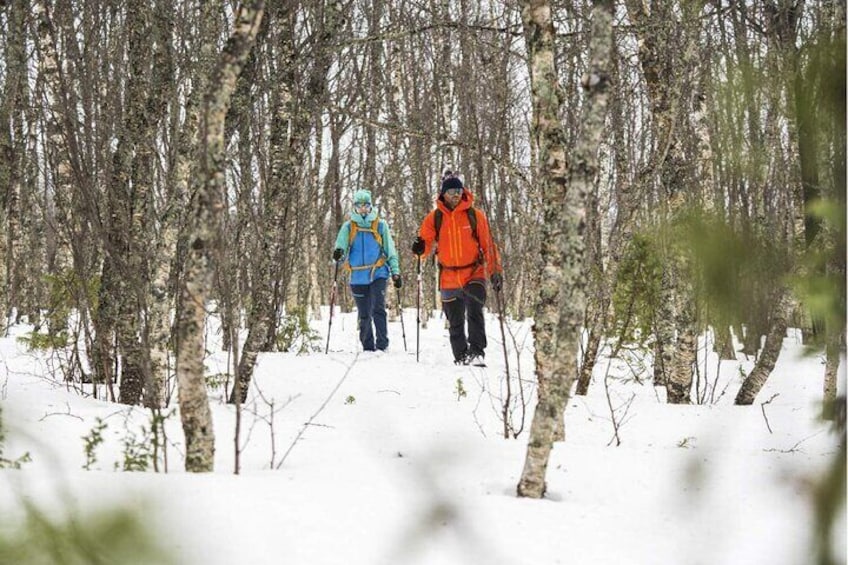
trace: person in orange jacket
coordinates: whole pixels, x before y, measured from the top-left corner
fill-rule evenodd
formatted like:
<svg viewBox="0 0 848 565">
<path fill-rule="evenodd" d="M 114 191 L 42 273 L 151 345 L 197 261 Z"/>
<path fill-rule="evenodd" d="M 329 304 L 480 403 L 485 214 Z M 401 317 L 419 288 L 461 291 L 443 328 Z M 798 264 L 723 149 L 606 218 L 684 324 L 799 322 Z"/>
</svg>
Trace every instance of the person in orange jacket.
<svg viewBox="0 0 848 565">
<path fill-rule="evenodd" d="M 486 282 L 488 278 L 494 292 L 500 292 L 502 287 L 502 268 L 498 251 L 492 237 L 486 215 L 480 210 L 473 207 L 474 198 L 458 176 L 446 170 L 442 181 L 439 195 L 436 200 L 436 208 L 425 217 L 420 227 L 418 236 L 412 246 L 412 252 L 420 257 L 435 251 L 440 271 L 439 283 L 442 306 L 449 323 L 450 340 L 455 364 L 482 364 L 487 343 L 483 310 L 487 297 Z M 467 339 L 465 328 L 466 314 L 468 327 Z"/>
</svg>

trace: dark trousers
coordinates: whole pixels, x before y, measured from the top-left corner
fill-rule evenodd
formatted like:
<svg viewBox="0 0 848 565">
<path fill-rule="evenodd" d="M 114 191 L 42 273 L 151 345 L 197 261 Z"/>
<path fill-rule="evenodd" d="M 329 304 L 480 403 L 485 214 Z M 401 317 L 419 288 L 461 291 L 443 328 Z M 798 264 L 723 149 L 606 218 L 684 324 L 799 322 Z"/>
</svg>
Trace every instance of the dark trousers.
<svg viewBox="0 0 848 565">
<path fill-rule="evenodd" d="M 357 306 L 359 323 L 359 338 L 364 350 L 373 352 L 375 349 L 384 350 L 388 347 L 389 342 L 387 334 L 387 318 L 385 306 L 386 278 L 375 279 L 370 285 L 350 285 L 351 290 Z M 375 341 L 374 330 L 376 330 L 376 344 Z"/>
<path fill-rule="evenodd" d="M 483 310 L 486 300 L 486 287 L 483 281 L 472 280 L 459 291 L 442 291 L 442 306 L 449 323 L 449 331 L 452 350 L 455 359 L 460 359 L 467 351 L 472 354 L 483 355 L 487 343 Z M 468 327 L 468 335 L 467 339 L 465 330 L 466 316 Z"/>
</svg>

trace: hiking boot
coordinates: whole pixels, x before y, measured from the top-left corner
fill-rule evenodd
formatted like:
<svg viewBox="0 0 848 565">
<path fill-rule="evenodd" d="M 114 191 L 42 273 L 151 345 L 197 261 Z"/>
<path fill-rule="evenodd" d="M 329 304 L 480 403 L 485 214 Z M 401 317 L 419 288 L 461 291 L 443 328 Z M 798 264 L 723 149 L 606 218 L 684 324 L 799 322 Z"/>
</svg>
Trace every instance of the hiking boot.
<svg viewBox="0 0 848 565">
<path fill-rule="evenodd" d="M 468 365 L 469 358 L 469 354 L 468 351 L 463 351 L 459 356 L 455 358 L 454 363 L 456 365 Z"/>
<path fill-rule="evenodd" d="M 485 365 L 485 357 L 483 353 L 468 353 L 465 358 L 464 364 L 469 365 L 481 366 Z"/>
<path fill-rule="evenodd" d="M 485 365 L 485 353 L 481 351 L 474 348 L 469 348 L 465 354 L 465 360 L 464 364 L 469 365 L 481 366 Z"/>
</svg>

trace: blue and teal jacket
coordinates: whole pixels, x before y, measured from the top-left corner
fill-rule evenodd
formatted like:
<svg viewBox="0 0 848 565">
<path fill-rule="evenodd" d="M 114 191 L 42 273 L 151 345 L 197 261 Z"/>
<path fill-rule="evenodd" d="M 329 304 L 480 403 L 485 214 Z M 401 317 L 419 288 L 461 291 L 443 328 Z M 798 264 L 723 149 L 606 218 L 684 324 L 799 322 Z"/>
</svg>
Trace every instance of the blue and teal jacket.
<svg viewBox="0 0 848 565">
<path fill-rule="evenodd" d="M 351 210 L 350 220 L 344 222 L 338 233 L 335 244 L 335 249 L 340 249 L 345 253 L 346 264 L 350 269 L 350 285 L 367 285 L 380 278 L 386 279 L 391 275 L 400 274 L 398 255 L 387 222 L 380 218 L 377 223 L 377 230 L 382 240 L 382 246 L 379 245 L 376 237 L 371 231 L 372 225 L 378 217 L 377 210 L 373 208 L 365 217 Z M 351 225 L 355 221 L 357 228 L 354 240 L 350 242 Z"/>
</svg>

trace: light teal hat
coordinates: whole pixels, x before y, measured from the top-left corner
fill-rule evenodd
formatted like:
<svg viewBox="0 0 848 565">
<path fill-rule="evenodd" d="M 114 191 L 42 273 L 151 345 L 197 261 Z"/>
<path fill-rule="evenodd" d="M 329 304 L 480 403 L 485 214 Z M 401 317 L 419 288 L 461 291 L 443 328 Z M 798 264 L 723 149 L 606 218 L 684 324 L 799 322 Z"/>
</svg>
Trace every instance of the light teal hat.
<svg viewBox="0 0 848 565">
<path fill-rule="evenodd" d="M 371 193 L 369 190 L 362 189 L 355 192 L 353 199 L 354 204 L 365 203 L 372 204 Z"/>
</svg>

